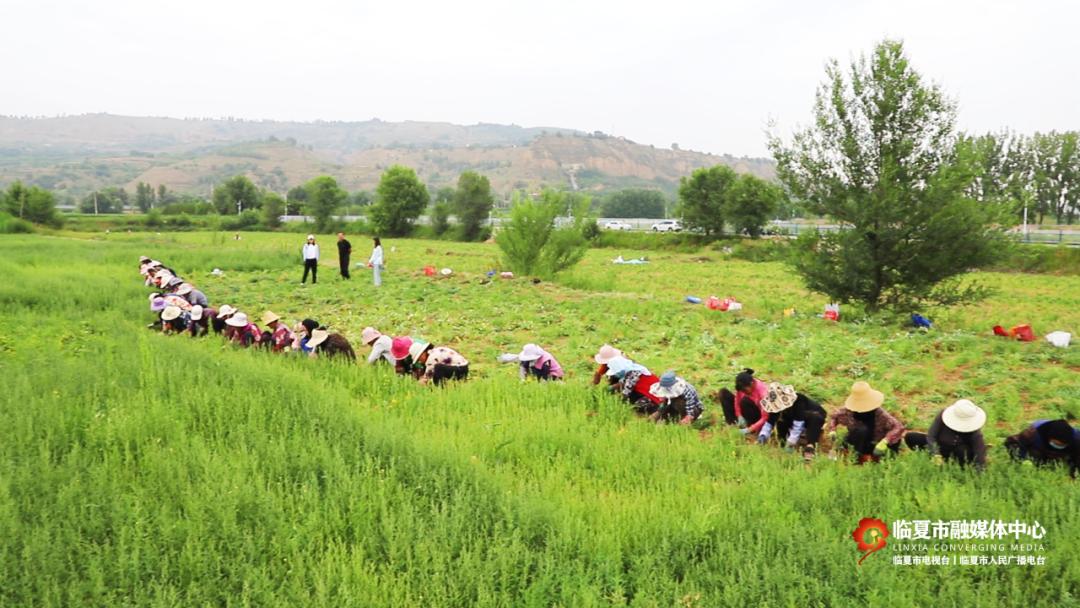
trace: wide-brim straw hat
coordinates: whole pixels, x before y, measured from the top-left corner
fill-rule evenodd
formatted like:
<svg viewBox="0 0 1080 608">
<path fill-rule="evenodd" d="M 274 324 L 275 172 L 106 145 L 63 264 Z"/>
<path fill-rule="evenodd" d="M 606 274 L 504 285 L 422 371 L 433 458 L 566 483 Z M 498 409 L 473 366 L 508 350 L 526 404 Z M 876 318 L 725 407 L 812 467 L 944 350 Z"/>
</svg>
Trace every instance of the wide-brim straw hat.
<svg viewBox="0 0 1080 608">
<path fill-rule="evenodd" d="M 314 348 L 326 341 L 329 336 L 329 332 L 321 329 L 317 329 L 313 331 L 311 336 L 307 342 L 307 346 L 310 348 Z"/>
<path fill-rule="evenodd" d="M 607 365 L 612 359 L 623 356 L 620 350 L 610 345 L 606 344 L 600 348 L 598 352 L 594 357 L 595 362 L 601 365 Z"/>
<path fill-rule="evenodd" d="M 361 339 L 364 344 L 369 344 L 375 340 L 377 340 L 382 334 L 377 330 L 372 327 L 365 327 L 362 331 L 361 335 Z"/>
<path fill-rule="evenodd" d="M 543 351 L 538 345 L 530 343 L 531 344 L 525 344 L 518 356 L 519 361 L 524 362 L 531 362 L 537 360 L 543 356 Z"/>
<path fill-rule="evenodd" d="M 218 312 L 218 317 L 226 317 L 235 314 L 237 311 L 237 309 L 230 305 L 226 304 L 221 306 Z"/>
<path fill-rule="evenodd" d="M 262 315 L 261 319 L 264 325 L 268 325 L 275 321 L 279 321 L 280 317 L 275 313 L 268 310 Z"/>
<path fill-rule="evenodd" d="M 955 431 L 964 433 L 976 431 L 983 427 L 987 418 L 986 412 L 967 399 L 961 399 L 942 411 L 942 421 L 946 426 Z"/>
<path fill-rule="evenodd" d="M 776 382 L 772 382 L 767 385 L 767 392 L 760 402 L 760 405 L 765 412 L 770 413 L 780 412 L 793 406 L 797 396 L 795 389 L 789 385 L 784 385 Z"/>
<path fill-rule="evenodd" d="M 236 312 L 227 320 L 224 322 L 227 324 L 234 327 L 246 327 L 249 323 L 246 313 L 240 312 Z"/>
<path fill-rule="evenodd" d="M 189 294 L 193 289 L 192 285 L 188 283 L 182 283 L 176 290 L 176 294 L 181 296 Z"/>
<path fill-rule="evenodd" d="M 688 383 L 683 379 L 676 376 L 671 372 L 666 372 L 659 381 L 653 384 L 649 390 L 651 394 L 657 397 L 665 399 L 673 399 L 681 396 L 687 391 Z"/>
<path fill-rule="evenodd" d="M 180 308 L 176 306 L 166 306 L 161 314 L 161 318 L 166 321 L 170 321 L 175 319 L 179 317 L 182 312 Z"/>
<path fill-rule="evenodd" d="M 198 321 L 202 319 L 204 311 L 203 307 L 200 305 L 196 305 L 191 309 L 190 316 L 191 320 Z"/>
<path fill-rule="evenodd" d="M 884 400 L 884 396 L 882 392 L 875 390 L 865 381 L 858 381 L 853 384 L 851 391 L 844 404 L 845 408 L 853 412 L 860 413 L 869 412 L 880 407 Z"/>
<path fill-rule="evenodd" d="M 420 341 L 413 341 L 409 348 L 408 354 L 415 361 L 427 350 L 431 343 Z"/>
<path fill-rule="evenodd" d="M 410 337 L 405 336 L 395 338 L 392 342 L 391 355 L 397 360 L 402 360 L 409 356 L 411 347 L 413 342 Z"/>
</svg>

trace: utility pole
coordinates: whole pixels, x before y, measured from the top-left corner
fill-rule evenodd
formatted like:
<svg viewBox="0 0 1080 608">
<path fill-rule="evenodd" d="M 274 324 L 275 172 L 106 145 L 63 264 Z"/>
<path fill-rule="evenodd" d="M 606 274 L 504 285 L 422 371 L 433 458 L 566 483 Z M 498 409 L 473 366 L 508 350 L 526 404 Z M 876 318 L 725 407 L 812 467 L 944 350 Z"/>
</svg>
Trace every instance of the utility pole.
<svg viewBox="0 0 1080 608">
<path fill-rule="evenodd" d="M 94 211 L 95 215 L 98 215 L 98 198 L 96 190 L 94 193 Z"/>
<path fill-rule="evenodd" d="M 242 211 L 242 203 L 241 199 L 236 201 L 237 206 L 237 210 L 238 216 Z"/>
</svg>

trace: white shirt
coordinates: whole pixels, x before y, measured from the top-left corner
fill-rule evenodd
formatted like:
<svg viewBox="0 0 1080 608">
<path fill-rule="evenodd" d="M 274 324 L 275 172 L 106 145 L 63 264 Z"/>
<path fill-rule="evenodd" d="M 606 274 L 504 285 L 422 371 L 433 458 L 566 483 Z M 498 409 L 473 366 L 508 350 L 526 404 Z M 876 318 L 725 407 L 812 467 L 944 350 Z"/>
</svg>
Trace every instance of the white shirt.
<svg viewBox="0 0 1080 608">
<path fill-rule="evenodd" d="M 303 247 L 303 256 L 305 260 L 312 259 L 319 260 L 319 246 L 316 244 L 312 244 L 306 243 Z"/>
<path fill-rule="evenodd" d="M 391 336 L 382 335 L 376 339 L 372 346 L 372 351 L 368 358 L 368 363 L 373 364 L 382 358 L 392 365 L 396 363 L 391 353 L 392 341 Z"/>
<path fill-rule="evenodd" d="M 375 247 L 369 259 L 369 264 L 374 265 L 382 266 L 384 263 L 383 252 L 382 245 Z"/>
</svg>

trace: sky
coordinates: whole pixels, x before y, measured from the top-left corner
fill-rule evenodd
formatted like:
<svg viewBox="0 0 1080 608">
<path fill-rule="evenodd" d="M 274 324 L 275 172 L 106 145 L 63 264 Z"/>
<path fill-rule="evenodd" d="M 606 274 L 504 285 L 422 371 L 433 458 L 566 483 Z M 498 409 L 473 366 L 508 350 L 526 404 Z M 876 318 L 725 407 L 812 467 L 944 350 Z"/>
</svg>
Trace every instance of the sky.
<svg viewBox="0 0 1080 608">
<path fill-rule="evenodd" d="M 829 57 L 848 63 L 885 37 L 903 40 L 913 66 L 959 103 L 958 126 L 973 133 L 1008 128 L 1021 132 L 1080 129 L 1079 35 L 1080 4 L 1058 1 L 1001 2 L 992 0 L 881 1 L 668 1 L 548 0 L 541 2 L 469 0 L 427 2 L 188 0 L 183 2 L 0 0 L 0 65 L 5 83 L 0 88 L 0 115 L 47 116 L 100 112 L 122 115 L 300 120 L 421 120 L 471 124 L 482 122 L 597 130 L 649 144 L 741 156 L 768 156 L 765 133 L 770 127 L 782 135 L 810 121 L 813 98 Z"/>
</svg>

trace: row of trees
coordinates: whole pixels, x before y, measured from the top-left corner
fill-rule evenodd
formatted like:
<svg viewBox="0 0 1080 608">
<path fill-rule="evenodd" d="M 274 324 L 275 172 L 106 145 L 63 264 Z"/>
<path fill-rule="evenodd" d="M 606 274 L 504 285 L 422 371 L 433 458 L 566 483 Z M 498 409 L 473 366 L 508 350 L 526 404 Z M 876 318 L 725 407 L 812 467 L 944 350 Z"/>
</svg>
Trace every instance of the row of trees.
<svg viewBox="0 0 1080 608">
<path fill-rule="evenodd" d="M 56 208 L 56 200 L 53 193 L 37 186 L 26 186 L 19 181 L 15 181 L 5 190 L 0 195 L 0 209 L 14 217 L 33 223 L 59 227 L 62 223 Z"/>
<path fill-rule="evenodd" d="M 1080 215 L 1080 135 L 1077 131 L 1041 133 L 1025 135 L 1005 131 L 969 139 L 965 144 L 971 147 L 979 162 L 979 174 L 966 192 L 976 200 L 985 201 L 995 200 L 1010 203 L 1019 220 L 1023 215 L 1024 207 L 1028 208 L 1030 221 L 1043 222 L 1046 217 L 1052 217 L 1060 224 L 1072 224 Z"/>
<path fill-rule="evenodd" d="M 679 189 L 680 202 L 677 212 L 686 227 L 702 231 L 707 236 L 718 236 L 724 234 L 725 224 L 733 227 L 737 233 L 743 233 L 755 237 L 760 235 L 765 225 L 786 197 L 784 191 L 777 185 L 748 174 L 738 174 L 727 166 L 719 165 L 714 167 L 695 170 L 691 176 L 682 178 Z"/>
</svg>

